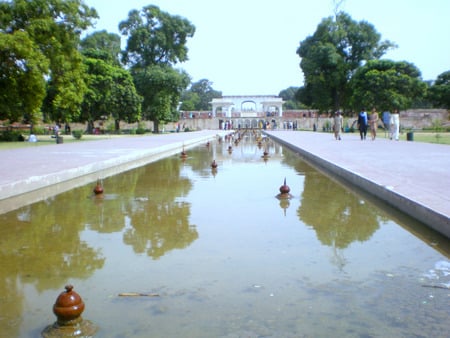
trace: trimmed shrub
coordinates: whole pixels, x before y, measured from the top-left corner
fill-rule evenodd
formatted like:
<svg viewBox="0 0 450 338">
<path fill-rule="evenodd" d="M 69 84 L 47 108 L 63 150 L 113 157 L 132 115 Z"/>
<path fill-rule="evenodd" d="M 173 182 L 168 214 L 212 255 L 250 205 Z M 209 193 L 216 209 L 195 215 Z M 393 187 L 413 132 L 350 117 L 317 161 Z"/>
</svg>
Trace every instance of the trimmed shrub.
<svg viewBox="0 0 450 338">
<path fill-rule="evenodd" d="M 24 141 L 25 139 L 20 131 L 10 130 L 6 130 L 1 133 L 0 134 L 0 141 L 9 142 L 13 142 Z"/>
<path fill-rule="evenodd" d="M 75 139 L 79 139 L 78 140 L 82 138 L 83 132 L 82 130 L 74 130 L 72 131 L 72 135 Z"/>
</svg>

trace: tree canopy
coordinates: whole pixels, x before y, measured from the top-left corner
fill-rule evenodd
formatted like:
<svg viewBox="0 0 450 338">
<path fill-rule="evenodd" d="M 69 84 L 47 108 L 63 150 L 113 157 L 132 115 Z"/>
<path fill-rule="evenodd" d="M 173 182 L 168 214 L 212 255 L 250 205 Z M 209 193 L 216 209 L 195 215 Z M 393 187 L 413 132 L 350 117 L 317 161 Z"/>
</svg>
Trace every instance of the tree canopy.
<svg viewBox="0 0 450 338">
<path fill-rule="evenodd" d="M 141 103 L 141 98 L 137 93 L 130 73 L 121 67 L 113 64 L 108 63 L 101 59 L 85 58 L 85 63 L 87 70 L 85 81 L 88 88 L 84 96 L 82 113 L 78 120 L 82 122 L 88 121 L 88 126 L 89 132 L 93 127 L 93 121 L 109 118 L 113 118 L 116 122 L 116 131 L 118 128 L 118 121 L 123 120 L 129 122 L 135 122 L 140 119 Z"/>
<path fill-rule="evenodd" d="M 37 49 L 35 44 L 30 38 L 27 32 L 21 31 L 17 31 L 10 34 L 0 34 L 0 93 L 0 119 L 7 119 L 13 122 L 19 121 L 24 119 L 24 122 L 36 122 L 40 115 L 40 109 L 46 94 L 46 85 L 44 77 L 48 69 L 48 61 L 42 53 Z"/>
<path fill-rule="evenodd" d="M 335 16 L 323 19 L 313 35 L 300 42 L 297 53 L 301 59 L 300 66 L 304 74 L 304 87 L 299 93 L 301 100 L 309 106 L 323 110 L 338 110 L 348 104 L 348 84 L 355 71 L 366 61 L 379 58 L 390 48 L 395 46 L 391 41 L 381 41 L 381 36 L 372 25 L 365 21 L 355 22 L 347 13 L 341 12 Z"/>
<path fill-rule="evenodd" d="M 428 97 L 431 102 L 437 107 L 445 108 L 450 109 L 450 70 L 440 74 L 437 78 L 435 82 L 431 86 L 428 91 Z"/>
<path fill-rule="evenodd" d="M 151 5 L 142 8 L 142 11 L 134 10 L 130 11 L 128 15 L 128 19 L 120 22 L 119 27 L 121 34 L 127 36 L 127 44 L 126 49 L 123 53 L 123 58 L 124 62 L 134 68 L 144 68 L 153 65 L 167 64 L 172 66 L 180 62 L 188 61 L 188 56 L 187 39 L 194 36 L 195 31 L 195 27 L 186 19 L 176 15 L 172 15 L 159 9 L 157 6 Z"/>
<path fill-rule="evenodd" d="M 284 109 L 300 109 L 304 107 L 298 98 L 299 89 L 301 89 L 299 87 L 295 87 L 291 86 L 281 91 L 278 95 L 278 96 L 282 98 L 284 102 Z"/>
<path fill-rule="evenodd" d="M 413 64 L 406 62 L 397 62 L 389 60 L 372 60 L 358 69 L 350 81 L 350 85 L 352 89 L 352 95 L 350 99 L 350 105 L 355 111 L 363 107 L 376 107 L 382 110 L 405 109 L 409 107 L 415 98 L 423 96 L 426 87 L 425 83 L 421 81 L 420 72 Z"/>
<path fill-rule="evenodd" d="M 101 30 L 103 31 L 98 31 L 86 36 L 80 43 L 80 50 L 85 56 L 103 60 L 109 63 L 120 65 L 121 44 L 121 40 L 119 35 L 113 33 L 109 33 L 105 30 Z"/>
<path fill-rule="evenodd" d="M 89 7 L 80 0 L 14 0 L 0 3 L 0 32 L 4 39 L 4 34 L 13 34 L 17 32 L 25 32 L 37 51 L 32 54 L 28 54 L 27 63 L 38 62 L 39 58 L 45 58 L 40 67 L 36 67 L 35 71 L 41 71 L 42 77 L 47 78 L 47 96 L 45 100 L 43 109 L 52 119 L 69 121 L 80 113 L 80 107 L 85 89 L 83 78 L 83 67 L 82 58 L 78 50 L 79 37 L 82 31 L 92 25 L 92 20 L 98 17 L 95 9 Z M 36 107 L 34 107 L 35 111 L 25 112 L 35 115 Z M 34 62 L 29 58 L 37 58 Z M 36 94 L 39 96 L 39 90 Z"/>
<path fill-rule="evenodd" d="M 155 6 L 151 5 L 144 7 L 141 11 L 131 10 L 127 20 L 120 22 L 119 27 L 121 33 L 127 37 L 127 44 L 123 56 L 123 61 L 130 67 L 137 90 L 143 98 L 142 107 L 143 116 L 154 122 L 154 132 L 158 132 L 160 122 L 176 120 L 178 116 L 177 109 L 182 91 L 189 85 L 190 79 L 187 73 L 173 68 L 177 63 L 186 61 L 188 58 L 187 54 L 188 50 L 186 44 L 188 38 L 193 36 L 195 28 L 188 20 L 179 16 L 174 16 L 161 10 Z"/>
<path fill-rule="evenodd" d="M 203 111 L 211 110 L 211 102 L 213 98 L 217 98 L 222 96 L 222 92 L 213 89 L 212 86 L 213 83 L 207 79 L 203 79 L 191 84 L 189 89 L 183 92 L 182 97 L 182 102 L 181 109 L 186 111 L 190 110 Z"/>
</svg>

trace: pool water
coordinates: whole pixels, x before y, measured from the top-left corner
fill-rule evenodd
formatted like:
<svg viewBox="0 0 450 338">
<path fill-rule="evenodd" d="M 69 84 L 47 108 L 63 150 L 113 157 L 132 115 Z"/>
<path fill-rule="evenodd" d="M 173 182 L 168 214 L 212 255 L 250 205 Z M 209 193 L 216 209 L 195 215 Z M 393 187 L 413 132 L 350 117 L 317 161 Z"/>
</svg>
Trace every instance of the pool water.
<svg viewBox="0 0 450 338">
<path fill-rule="evenodd" d="M 315 169 L 289 150 L 266 138 L 258 146 L 256 134 L 242 132 L 239 144 L 232 139 L 219 140 L 187 150 L 188 158 L 175 155 L 113 177 L 101 178 L 105 193 L 99 197 L 92 194 L 94 182 L 31 205 L 0 215 L 0 337 L 38 337 L 44 328 L 56 320 L 51 308 L 66 284 L 72 284 L 87 305 L 83 317 L 99 326 L 97 337 L 237 337 L 447 337 L 450 330 L 450 241 L 408 217 Z M 291 199 L 277 199 L 284 178 L 291 191 Z M 210 169 L 213 159 L 219 164 L 217 170 Z M 264 149 L 270 153 L 266 160 L 262 156 Z M 134 293 L 144 294 L 140 296 L 120 296 Z"/>
</svg>

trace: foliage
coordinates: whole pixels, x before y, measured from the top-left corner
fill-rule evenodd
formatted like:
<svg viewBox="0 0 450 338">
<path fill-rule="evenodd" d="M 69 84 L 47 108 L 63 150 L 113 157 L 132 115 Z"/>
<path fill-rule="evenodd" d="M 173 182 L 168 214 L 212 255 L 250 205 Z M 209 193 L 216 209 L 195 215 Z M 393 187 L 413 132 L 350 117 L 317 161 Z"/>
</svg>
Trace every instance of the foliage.
<svg viewBox="0 0 450 338">
<path fill-rule="evenodd" d="M 0 132 L 0 141 L 5 142 L 13 142 L 24 141 L 24 138 L 21 132 L 16 130 L 6 130 L 2 132 Z"/>
<path fill-rule="evenodd" d="M 200 98 L 198 93 L 193 92 L 189 90 L 184 90 L 181 96 L 181 101 L 182 103 L 180 107 L 180 110 L 185 111 L 194 111 L 199 110 L 198 107 L 200 107 Z"/>
<path fill-rule="evenodd" d="M 155 65 L 142 69 L 134 69 L 132 74 L 135 80 L 136 87 L 143 97 L 142 108 L 142 113 L 143 117 L 154 122 L 154 132 L 158 132 L 159 123 L 177 120 L 178 116 L 177 108 L 180 98 L 182 90 L 189 84 L 189 77 L 185 72 L 176 70 L 167 65 Z"/>
<path fill-rule="evenodd" d="M 79 140 L 80 139 L 81 139 L 83 135 L 83 131 L 81 130 L 74 130 L 73 129 L 72 134 L 74 138 Z"/>
<path fill-rule="evenodd" d="M 27 32 L 23 31 L 15 31 L 10 34 L 0 33 L 0 93 L 0 119 L 4 120 L 8 119 L 12 122 L 22 121 L 27 123 L 30 122 L 36 123 L 40 115 L 40 110 L 46 91 L 44 75 L 47 71 L 48 61 L 43 54 L 39 51 Z"/>
<path fill-rule="evenodd" d="M 337 110 L 346 105 L 348 97 L 348 83 L 356 69 L 366 61 L 379 58 L 390 48 L 395 46 L 391 41 L 380 41 L 381 36 L 372 25 L 365 21 L 357 22 L 344 12 L 339 12 L 334 19 L 330 17 L 322 20 L 313 35 L 308 37 L 300 43 L 297 53 L 301 59 L 300 65 L 304 75 L 305 86 L 299 93 L 299 97 L 303 103 L 325 111 L 330 109 Z"/>
<path fill-rule="evenodd" d="M 135 131 L 136 134 L 145 134 L 146 130 L 146 126 L 145 125 L 142 121 L 138 123 L 138 126 L 136 130 Z"/>
<path fill-rule="evenodd" d="M 102 30 L 93 33 L 85 37 L 80 43 L 80 49 L 83 55 L 87 57 L 96 59 L 100 59 L 110 64 L 120 65 L 120 61 L 119 57 L 121 52 L 121 43 L 119 35 Z"/>
<path fill-rule="evenodd" d="M 42 126 L 33 126 L 32 131 L 33 134 L 38 135 L 42 135 L 46 134 L 46 128 L 45 128 Z"/>
<path fill-rule="evenodd" d="M 81 122 L 90 121 L 91 127 L 94 120 L 106 119 L 110 117 L 117 121 L 122 120 L 133 122 L 139 120 L 141 109 L 141 98 L 137 93 L 131 74 L 120 66 L 105 61 L 101 59 L 86 58 L 84 60 L 86 67 L 86 71 L 85 82 L 88 88 L 85 94 L 83 104 L 83 111 L 78 120 Z"/>
<path fill-rule="evenodd" d="M 450 70 L 439 75 L 433 85 L 429 88 L 428 92 L 428 96 L 429 100 L 433 103 L 435 107 L 450 109 Z"/>
<path fill-rule="evenodd" d="M 123 59 L 125 63 L 133 67 L 145 68 L 151 65 L 161 64 L 172 65 L 188 60 L 187 54 L 188 50 L 186 46 L 187 38 L 192 37 L 195 32 L 195 27 L 186 19 L 179 16 L 173 16 L 166 12 L 160 10 L 157 6 L 150 5 L 142 8 L 142 11 L 133 10 L 129 12 L 128 19 L 119 24 L 120 33 L 128 37 L 126 50 L 123 53 Z"/>
<path fill-rule="evenodd" d="M 182 101 L 181 110 L 186 110 L 207 111 L 211 110 L 211 102 L 213 98 L 217 98 L 222 96 L 222 92 L 214 90 L 212 87 L 212 82 L 206 79 L 202 79 L 197 82 L 191 84 L 190 88 L 183 93 L 181 99 Z"/>
<path fill-rule="evenodd" d="M 357 110 L 363 107 L 369 108 L 374 107 L 382 111 L 389 110 L 396 108 L 400 110 L 408 108 L 414 99 L 423 96 L 426 86 L 420 79 L 420 72 L 414 65 L 407 62 L 397 62 L 389 60 L 372 60 L 357 70 L 350 82 L 352 90 L 352 95 L 350 101 L 351 108 Z"/>
<path fill-rule="evenodd" d="M 20 56 L 28 64 L 34 63 L 41 66 L 33 68 L 35 72 L 41 72 L 42 78 L 48 79 L 47 96 L 42 107 L 50 119 L 69 121 L 74 117 L 78 115 L 85 88 L 83 80 L 84 71 L 81 56 L 77 49 L 81 32 L 89 27 L 97 14 L 95 10 L 87 6 L 80 0 L 14 0 L 0 2 L 0 33 L 13 35 L 17 32 L 23 32 L 28 34 L 28 42 L 23 35 L 22 40 L 29 46 L 33 45 L 35 52 Z M 24 86 L 36 91 L 37 101 L 39 101 L 41 94 L 40 84 L 36 84 L 36 77 L 29 77 L 32 81 Z M 21 99 L 18 104 L 33 110 L 24 112 L 34 117 L 37 104 L 30 105 L 26 100 Z M 13 97 L 14 93 L 7 91 L 6 95 Z M 17 45 L 17 41 L 13 41 L 13 46 Z"/>
<path fill-rule="evenodd" d="M 280 92 L 278 96 L 282 98 L 284 102 L 284 109 L 301 109 L 305 107 L 298 99 L 298 94 L 299 88 L 297 87 L 292 87 L 292 86 L 280 91 Z"/>
<path fill-rule="evenodd" d="M 145 6 L 141 11 L 131 10 L 127 20 L 121 22 L 119 26 L 120 32 L 128 38 L 126 48 L 123 54 L 123 60 L 130 68 L 138 93 L 143 97 L 142 110 L 144 118 L 154 121 L 154 131 L 158 132 L 159 122 L 171 121 L 178 118 L 177 109 L 182 92 L 188 85 L 190 81 L 189 76 L 183 71 L 179 71 L 173 68 L 176 63 L 186 61 L 188 50 L 186 46 L 187 38 L 192 37 L 196 28 L 186 19 L 166 13 L 154 5 Z"/>
</svg>

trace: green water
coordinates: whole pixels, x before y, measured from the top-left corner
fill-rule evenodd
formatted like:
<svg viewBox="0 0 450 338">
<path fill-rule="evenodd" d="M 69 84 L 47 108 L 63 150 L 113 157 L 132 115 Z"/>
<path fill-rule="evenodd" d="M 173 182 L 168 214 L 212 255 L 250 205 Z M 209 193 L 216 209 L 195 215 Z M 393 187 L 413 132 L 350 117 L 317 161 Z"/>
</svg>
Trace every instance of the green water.
<svg viewBox="0 0 450 338">
<path fill-rule="evenodd" d="M 0 337 L 38 337 L 43 328 L 56 320 L 51 307 L 66 284 L 72 284 L 87 305 L 83 316 L 99 326 L 98 337 L 416 337 L 446 337 L 450 331 L 450 290 L 443 287 L 450 284 L 450 242 L 411 219 L 317 171 L 288 150 L 268 140 L 259 148 L 254 137 L 247 132 L 239 144 L 225 140 L 189 150 L 186 161 L 173 156 L 134 170 L 103 180 L 104 195 L 96 198 L 92 193 L 95 182 L 0 216 Z M 291 189 L 292 198 L 286 201 L 277 199 L 278 190 L 285 178 Z M 120 297 L 119 293 L 153 293 L 157 297 Z M 214 173 L 210 165 L 214 158 L 220 165 Z M 269 158 L 264 162 L 262 155 L 264 149 L 269 150 Z"/>
</svg>

